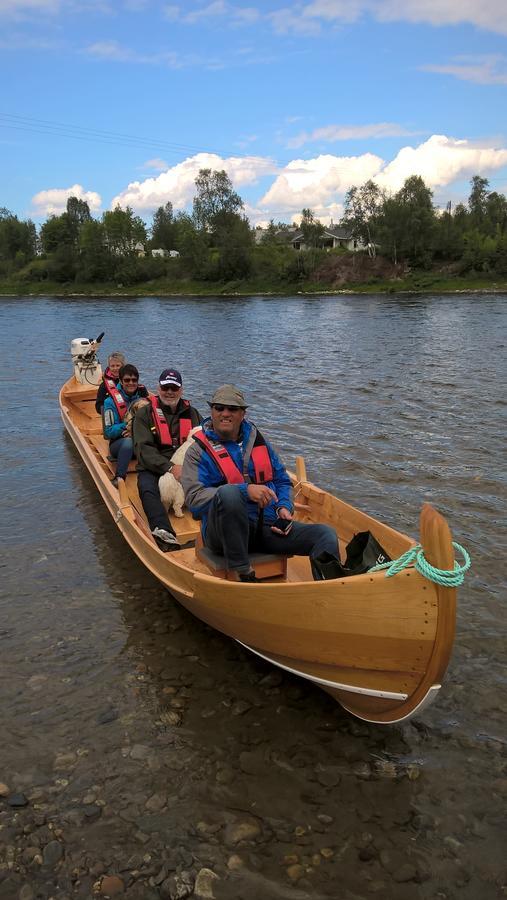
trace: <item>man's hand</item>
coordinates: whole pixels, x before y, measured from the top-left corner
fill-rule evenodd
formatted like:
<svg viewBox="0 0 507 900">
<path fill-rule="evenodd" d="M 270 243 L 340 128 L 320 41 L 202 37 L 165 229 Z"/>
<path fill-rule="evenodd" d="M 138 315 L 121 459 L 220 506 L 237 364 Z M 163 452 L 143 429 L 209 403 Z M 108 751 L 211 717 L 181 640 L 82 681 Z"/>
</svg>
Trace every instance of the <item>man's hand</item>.
<svg viewBox="0 0 507 900">
<path fill-rule="evenodd" d="M 290 521 L 294 520 L 293 519 L 293 515 L 285 507 L 280 507 L 277 511 L 278 518 Z M 285 536 L 289 533 L 271 525 L 271 529 L 274 533 Z"/>
<path fill-rule="evenodd" d="M 170 471 L 177 481 L 181 480 L 182 469 L 182 465 L 173 465 Z"/>
<path fill-rule="evenodd" d="M 260 509 L 263 509 L 273 502 L 276 502 L 278 498 L 275 492 L 265 485 L 253 484 L 249 484 L 247 487 L 247 494 L 250 500 L 256 503 Z"/>
</svg>

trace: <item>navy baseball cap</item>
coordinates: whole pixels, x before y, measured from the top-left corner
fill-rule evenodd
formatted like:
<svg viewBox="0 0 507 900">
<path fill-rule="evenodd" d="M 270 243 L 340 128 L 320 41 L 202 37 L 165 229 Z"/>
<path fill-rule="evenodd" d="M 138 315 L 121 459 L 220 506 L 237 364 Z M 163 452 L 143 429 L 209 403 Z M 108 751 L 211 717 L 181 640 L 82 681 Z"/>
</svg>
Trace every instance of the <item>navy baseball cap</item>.
<svg viewBox="0 0 507 900">
<path fill-rule="evenodd" d="M 174 385 L 178 387 L 182 387 L 182 376 L 177 370 L 173 369 L 165 369 L 161 374 L 159 378 L 159 382 L 160 386 L 165 387 L 169 385 Z"/>
</svg>

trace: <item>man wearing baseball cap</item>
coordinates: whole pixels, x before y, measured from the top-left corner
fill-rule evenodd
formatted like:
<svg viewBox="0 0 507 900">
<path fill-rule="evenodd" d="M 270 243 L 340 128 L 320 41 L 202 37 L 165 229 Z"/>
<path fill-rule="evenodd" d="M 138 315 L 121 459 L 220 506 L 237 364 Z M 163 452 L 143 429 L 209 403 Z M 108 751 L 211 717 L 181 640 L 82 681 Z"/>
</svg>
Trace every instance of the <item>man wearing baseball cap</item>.
<svg viewBox="0 0 507 900">
<path fill-rule="evenodd" d="M 150 404 L 139 410 L 133 422 L 133 435 L 135 454 L 137 458 L 138 482 L 139 495 L 155 542 L 164 553 L 181 548 L 171 526 L 168 515 L 161 501 L 158 483 L 160 476 L 170 471 L 179 481 L 181 474 L 181 466 L 173 466 L 171 460 L 173 453 L 185 440 L 191 428 L 200 424 L 201 418 L 199 413 L 182 395 L 182 375 L 176 368 L 166 368 L 160 373 L 157 395 L 150 398 Z"/>
<path fill-rule="evenodd" d="M 228 569 L 234 571 L 241 582 L 254 582 L 258 581 L 249 561 L 249 552 L 261 552 L 278 555 L 301 555 L 310 557 L 314 579 L 341 577 L 337 536 L 333 528 L 327 525 L 305 524 L 293 521 L 294 506 L 291 480 L 279 456 L 253 423 L 245 418 L 247 406 L 244 395 L 235 385 L 225 384 L 217 389 L 209 402 L 211 417 L 205 420 L 186 455 L 181 479 L 187 505 L 194 516 L 200 519 L 204 544 L 214 553 L 224 557 Z"/>
</svg>

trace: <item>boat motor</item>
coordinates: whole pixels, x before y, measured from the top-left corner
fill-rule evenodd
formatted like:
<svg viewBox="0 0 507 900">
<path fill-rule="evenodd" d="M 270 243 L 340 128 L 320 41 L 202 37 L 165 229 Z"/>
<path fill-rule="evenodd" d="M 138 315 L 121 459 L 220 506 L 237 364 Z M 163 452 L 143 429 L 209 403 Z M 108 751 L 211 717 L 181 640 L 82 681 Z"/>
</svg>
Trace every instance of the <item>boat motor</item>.
<svg viewBox="0 0 507 900">
<path fill-rule="evenodd" d="M 96 386 L 100 385 L 102 378 L 102 371 L 100 363 L 97 356 L 97 350 L 104 335 L 104 331 L 95 339 L 78 338 L 71 341 L 71 353 L 74 366 L 74 376 L 77 383 L 89 386 Z"/>
</svg>

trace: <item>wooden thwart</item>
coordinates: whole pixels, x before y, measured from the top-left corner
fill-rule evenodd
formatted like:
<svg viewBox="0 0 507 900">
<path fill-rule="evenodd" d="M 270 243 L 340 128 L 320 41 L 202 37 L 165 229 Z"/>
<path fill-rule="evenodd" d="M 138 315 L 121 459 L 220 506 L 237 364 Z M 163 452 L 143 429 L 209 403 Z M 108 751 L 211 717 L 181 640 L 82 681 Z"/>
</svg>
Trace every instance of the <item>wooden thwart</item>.
<svg viewBox="0 0 507 900">
<path fill-rule="evenodd" d="M 259 580 L 278 577 L 287 578 L 287 557 L 268 554 L 260 554 L 254 553 L 249 555 L 250 564 Z M 196 556 L 208 569 L 213 575 L 224 580 L 237 582 L 238 578 L 235 572 L 226 568 L 226 561 L 224 557 L 215 554 L 203 545 L 200 533 L 196 540 Z"/>
</svg>

